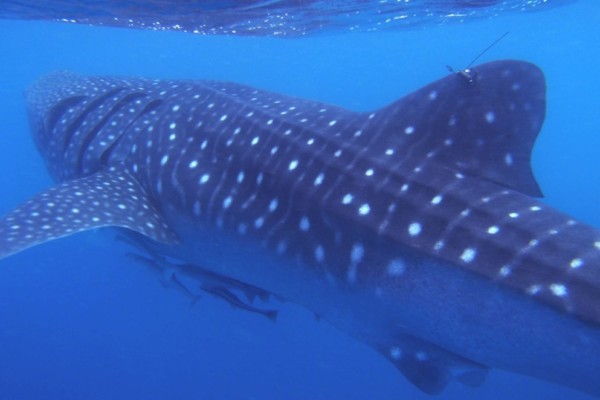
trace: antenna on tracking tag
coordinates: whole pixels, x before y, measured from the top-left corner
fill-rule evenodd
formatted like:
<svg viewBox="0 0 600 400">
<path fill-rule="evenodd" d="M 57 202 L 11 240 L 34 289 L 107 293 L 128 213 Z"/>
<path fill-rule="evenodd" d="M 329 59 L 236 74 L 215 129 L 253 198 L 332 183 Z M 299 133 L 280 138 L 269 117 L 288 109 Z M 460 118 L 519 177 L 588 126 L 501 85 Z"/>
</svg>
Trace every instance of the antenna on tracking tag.
<svg viewBox="0 0 600 400">
<path fill-rule="evenodd" d="M 468 83 L 472 85 L 473 84 L 477 75 L 476 71 L 470 68 L 475 62 L 489 50 L 493 47 L 503 39 L 511 32 L 507 31 L 484 49 L 468 64 L 466 68 L 460 70 L 456 70 L 447 64 L 446 67 L 451 73 L 455 73 L 467 80 Z"/>
</svg>

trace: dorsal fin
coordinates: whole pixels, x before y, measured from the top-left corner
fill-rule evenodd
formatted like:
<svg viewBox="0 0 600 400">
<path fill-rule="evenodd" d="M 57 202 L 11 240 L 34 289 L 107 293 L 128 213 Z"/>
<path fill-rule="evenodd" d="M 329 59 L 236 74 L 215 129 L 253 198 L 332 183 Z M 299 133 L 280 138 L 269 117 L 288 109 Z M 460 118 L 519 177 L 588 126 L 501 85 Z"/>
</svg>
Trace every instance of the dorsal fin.
<svg viewBox="0 0 600 400">
<path fill-rule="evenodd" d="M 545 82 L 542 72 L 531 63 L 511 61 L 497 61 L 477 66 L 470 70 L 452 74 L 425 87 L 377 111 L 368 124 L 371 144 L 384 157 L 386 147 L 394 151 L 396 163 L 403 158 L 429 159 L 441 165 L 465 174 L 477 176 L 532 196 L 542 196 L 541 192 L 531 170 L 530 163 L 532 147 L 545 117 Z M 468 73 L 468 80 L 464 73 Z"/>
<path fill-rule="evenodd" d="M 177 243 L 177 238 L 167 225 L 158 211 L 146 196 L 144 190 L 130 173 L 122 168 L 111 171 L 103 171 L 83 178 L 65 182 L 35 196 L 19 206 L 0 220 L 0 259 L 35 245 L 86 230 L 108 226 L 124 227 L 133 230 L 157 241 L 170 244 Z"/>
</svg>

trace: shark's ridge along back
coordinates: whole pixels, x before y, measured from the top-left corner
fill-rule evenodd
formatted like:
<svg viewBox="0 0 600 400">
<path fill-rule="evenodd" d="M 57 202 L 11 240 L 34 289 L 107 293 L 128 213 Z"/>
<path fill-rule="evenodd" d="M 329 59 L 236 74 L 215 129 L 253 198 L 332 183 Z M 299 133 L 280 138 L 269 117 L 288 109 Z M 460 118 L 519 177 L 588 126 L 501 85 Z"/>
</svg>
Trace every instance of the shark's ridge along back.
<svg viewBox="0 0 600 400">
<path fill-rule="evenodd" d="M 600 394 L 591 366 L 600 364 L 600 232 L 533 199 L 542 194 L 530 168 L 531 149 L 545 118 L 545 80 L 540 69 L 529 63 L 508 60 L 489 63 L 473 68 L 472 79 L 453 73 L 380 109 L 369 112 L 354 112 L 330 105 L 285 96 L 229 82 L 157 80 L 135 78 L 89 77 L 63 72 L 41 79 L 26 92 L 33 136 L 53 176 L 62 183 L 25 203 L 0 221 L 0 258 L 61 236 L 103 226 L 125 227 L 150 239 L 138 247 L 149 254 L 132 258 L 156 270 L 169 271 L 168 279 L 190 297 L 194 293 L 182 284 L 184 277 L 201 281 L 211 274 L 210 292 L 241 308 L 272 316 L 242 303 L 228 291 L 233 278 L 239 287 L 257 288 L 298 303 L 380 352 L 417 386 L 429 394 L 441 391 L 452 378 L 471 386 L 482 384 L 488 367 L 505 368 Z M 168 259 L 181 259 L 170 267 Z"/>
</svg>

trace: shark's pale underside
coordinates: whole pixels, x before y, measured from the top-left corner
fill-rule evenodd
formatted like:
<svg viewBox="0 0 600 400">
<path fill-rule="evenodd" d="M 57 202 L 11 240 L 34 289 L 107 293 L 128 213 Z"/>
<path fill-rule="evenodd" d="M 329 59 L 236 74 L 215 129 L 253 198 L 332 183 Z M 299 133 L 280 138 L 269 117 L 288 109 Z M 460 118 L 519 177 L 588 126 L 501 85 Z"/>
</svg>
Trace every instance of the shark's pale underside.
<svg viewBox="0 0 600 400">
<path fill-rule="evenodd" d="M 540 70 L 527 62 L 499 61 L 450 75 L 374 112 L 353 112 L 333 106 L 279 95 L 232 83 L 208 81 L 176 81 L 129 78 L 85 77 L 70 73 L 56 73 L 40 79 L 26 93 L 34 139 L 58 185 L 24 203 L 0 220 L 0 258 L 37 244 L 88 229 L 111 226 L 127 228 L 145 237 L 152 258 L 177 257 L 189 271 L 194 265 L 252 290 L 263 290 L 303 306 L 384 355 L 413 383 L 428 393 L 439 393 L 452 378 L 472 386 L 481 384 L 489 367 L 514 371 L 600 395 L 600 232 L 533 199 L 541 194 L 530 169 L 530 153 L 545 116 L 545 81 Z M 209 288 L 223 297 L 231 294 L 216 284 Z"/>
</svg>

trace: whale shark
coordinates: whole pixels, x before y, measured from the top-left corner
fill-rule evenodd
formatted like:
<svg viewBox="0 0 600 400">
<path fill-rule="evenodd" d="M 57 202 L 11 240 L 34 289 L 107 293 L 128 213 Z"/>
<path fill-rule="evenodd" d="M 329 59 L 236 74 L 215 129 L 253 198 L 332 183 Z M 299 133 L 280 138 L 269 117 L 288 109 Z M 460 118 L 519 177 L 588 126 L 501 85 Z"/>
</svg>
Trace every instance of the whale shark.
<svg viewBox="0 0 600 400">
<path fill-rule="evenodd" d="M 240 308 L 260 313 L 260 309 L 246 306 L 234 290 L 283 299 L 300 305 L 388 359 L 413 384 L 426 393 L 438 394 L 453 380 L 472 387 L 482 385 L 491 367 L 531 376 L 600 396 L 600 381 L 596 377 L 600 359 L 600 231 L 553 209 L 538 199 L 542 194 L 530 167 L 531 152 L 546 115 L 546 83 L 541 69 L 528 62 L 502 59 L 452 73 L 377 110 L 359 113 L 332 105 L 273 93 L 232 82 L 84 76 L 69 72 L 57 72 L 38 79 L 25 93 L 33 139 L 56 185 L 21 204 L 0 220 L 0 259 L 42 243 L 90 229 L 115 228 L 137 245 L 138 259 L 158 271 L 168 273 L 167 279 L 192 298 L 195 292 L 182 284 L 184 276 L 201 281 L 205 291 Z"/>
</svg>

